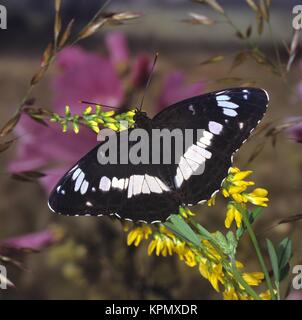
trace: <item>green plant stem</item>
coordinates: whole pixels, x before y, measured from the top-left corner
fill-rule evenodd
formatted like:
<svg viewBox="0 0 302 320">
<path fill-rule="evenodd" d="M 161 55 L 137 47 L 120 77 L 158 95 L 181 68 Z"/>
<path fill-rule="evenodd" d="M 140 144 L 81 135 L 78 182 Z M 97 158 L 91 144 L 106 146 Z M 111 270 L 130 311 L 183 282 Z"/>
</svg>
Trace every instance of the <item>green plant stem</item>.
<svg viewBox="0 0 302 320">
<path fill-rule="evenodd" d="M 192 219 L 189 219 L 193 226 L 197 228 L 198 230 L 202 232 L 203 236 L 204 236 L 209 240 L 211 244 L 219 254 L 221 256 L 224 266 L 225 270 L 229 269 L 229 261 L 227 260 L 225 255 L 220 248 L 213 237 L 210 232 L 203 227 Z M 235 280 L 244 288 L 246 292 L 256 300 L 261 300 L 261 299 L 257 293 L 253 290 L 243 278 L 239 271 L 238 271 L 236 266 L 235 259 L 231 257 L 231 270 L 230 270 L 234 276 Z"/>
<path fill-rule="evenodd" d="M 256 300 L 261 300 L 260 296 L 250 287 L 242 277 L 240 273 L 237 269 L 236 266 L 235 259 L 231 258 L 232 272 L 234 276 L 234 277 L 239 284 L 242 285 L 247 293 Z"/>
<path fill-rule="evenodd" d="M 241 211 L 243 218 L 243 220 L 246 226 L 251 240 L 255 249 L 260 265 L 264 274 L 268 289 L 269 289 L 272 299 L 274 300 L 276 299 L 271 279 L 268 272 L 264 259 L 261 253 L 260 247 L 254 232 L 249 221 L 247 210 L 243 209 Z"/>
</svg>

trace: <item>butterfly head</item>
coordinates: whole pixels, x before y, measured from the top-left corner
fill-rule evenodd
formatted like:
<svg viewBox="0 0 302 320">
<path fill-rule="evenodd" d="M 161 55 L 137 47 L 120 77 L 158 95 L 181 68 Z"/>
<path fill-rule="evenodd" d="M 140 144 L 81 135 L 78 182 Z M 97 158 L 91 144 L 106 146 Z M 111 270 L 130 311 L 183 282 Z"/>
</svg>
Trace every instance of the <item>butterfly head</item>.
<svg viewBox="0 0 302 320">
<path fill-rule="evenodd" d="M 146 112 L 141 111 L 138 109 L 136 109 L 135 114 L 133 118 L 134 122 L 135 120 L 135 125 L 140 128 L 146 128 L 150 126 L 151 119 L 148 116 Z"/>
</svg>

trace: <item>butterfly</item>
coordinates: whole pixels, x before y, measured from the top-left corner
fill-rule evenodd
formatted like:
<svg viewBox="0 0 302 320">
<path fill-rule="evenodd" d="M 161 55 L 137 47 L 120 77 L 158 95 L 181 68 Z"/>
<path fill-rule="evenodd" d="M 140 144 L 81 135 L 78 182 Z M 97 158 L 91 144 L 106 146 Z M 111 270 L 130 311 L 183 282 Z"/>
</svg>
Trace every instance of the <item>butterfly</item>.
<svg viewBox="0 0 302 320">
<path fill-rule="evenodd" d="M 134 127 L 117 133 L 119 139 L 125 132 L 129 134 L 137 128 L 145 129 L 149 134 L 154 130 L 172 130 L 177 129 L 183 133 L 189 129 L 193 132 L 191 143 L 184 145 L 182 154 L 171 156 L 171 163 L 165 163 L 162 158 L 156 163 L 122 163 L 119 156 L 122 154 L 128 156 L 129 151 L 117 151 L 117 163 L 100 164 L 98 157 L 105 157 L 104 153 L 98 154 L 98 150 L 106 142 L 103 141 L 79 160 L 60 180 L 51 193 L 48 204 L 53 212 L 65 215 L 78 216 L 90 215 L 95 216 L 103 216 L 114 215 L 119 218 L 136 222 L 154 223 L 166 221 L 171 214 L 178 213 L 180 206 L 190 206 L 200 204 L 211 198 L 220 188 L 232 164 L 234 154 L 246 140 L 265 114 L 269 99 L 267 92 L 262 89 L 248 87 L 227 89 L 193 97 L 176 103 L 162 110 L 151 119 L 144 111 L 136 110 L 134 117 L 135 123 Z M 176 146 L 174 139 L 170 146 L 172 154 Z M 134 146 L 135 141 L 127 141 L 130 148 Z M 152 152 L 154 145 L 150 144 L 148 151 Z M 124 145 L 118 138 L 120 148 Z M 202 135 L 196 135 L 201 129 Z M 162 142 L 159 147 L 163 148 Z"/>
</svg>

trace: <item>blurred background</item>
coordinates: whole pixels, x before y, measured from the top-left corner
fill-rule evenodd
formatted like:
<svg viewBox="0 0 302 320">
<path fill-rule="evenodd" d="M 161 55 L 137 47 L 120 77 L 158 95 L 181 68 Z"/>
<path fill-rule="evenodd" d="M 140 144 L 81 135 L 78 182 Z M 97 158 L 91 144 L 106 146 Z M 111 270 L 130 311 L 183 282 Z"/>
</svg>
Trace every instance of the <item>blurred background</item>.
<svg viewBox="0 0 302 320">
<path fill-rule="evenodd" d="M 270 95 L 270 107 L 256 134 L 241 148 L 235 159 L 235 165 L 243 169 L 254 170 L 253 179 L 257 185 L 269 189 L 270 204 L 256 225 L 256 231 L 263 242 L 268 237 L 277 242 L 288 235 L 293 241 L 293 254 L 292 265 L 302 264 L 301 222 L 283 223 L 269 230 L 280 221 L 301 213 L 302 167 L 302 120 L 301 115 L 302 81 L 299 47 L 300 35 L 292 29 L 292 9 L 299 1 L 271 0 L 268 20 L 257 18 L 256 12 L 243 0 L 230 1 L 222 0 L 218 1 L 227 15 L 197 1 L 181 0 L 113 1 L 106 7 L 106 12 L 127 11 L 142 14 L 138 19 L 103 26 L 97 33 L 73 46 L 62 49 L 42 80 L 38 82 L 28 98 L 35 98 L 34 107 L 49 109 L 63 115 L 66 103 L 75 112 L 80 112 L 86 107 L 78 103 L 79 99 L 96 101 L 124 109 L 137 106 L 155 53 L 160 52 L 154 76 L 146 97 L 145 109 L 152 115 L 171 103 L 187 97 L 213 90 L 242 85 L 265 87 Z M 87 129 L 81 129 L 79 136 L 72 133 L 63 134 L 57 124 L 46 126 L 23 114 L 12 134 L 1 138 L 0 157 L 0 256 L 7 257 L 8 278 L 16 287 L 0 291 L 0 299 L 221 299 L 195 268 L 189 268 L 175 257 L 148 257 L 144 244 L 138 248 L 127 247 L 125 234 L 120 222 L 106 218 L 55 216 L 48 210 L 47 203 L 48 193 L 63 173 L 96 143 L 96 136 Z M 13 116 L 28 89 L 30 80 L 39 68 L 43 51 L 53 39 L 54 1 L 10 0 L 1 2 L 8 10 L 8 30 L 0 30 L 0 128 Z M 72 34 L 77 34 L 101 7 L 104 1 L 64 0 L 62 4 L 62 22 L 63 30 L 71 19 L 75 19 Z M 202 206 L 194 208 L 200 221 L 211 231 L 224 230 L 225 202 L 220 196 L 213 208 Z M 259 270 L 256 258 L 251 256 L 250 242 L 247 237 L 241 244 L 238 255 L 251 271 Z M 284 282 L 284 291 L 290 290 L 290 277 Z M 294 61 L 287 72 L 286 67 L 290 58 Z M 28 101 L 27 106 L 31 108 L 33 101 Z M 20 172 L 32 172 L 24 176 Z"/>
</svg>

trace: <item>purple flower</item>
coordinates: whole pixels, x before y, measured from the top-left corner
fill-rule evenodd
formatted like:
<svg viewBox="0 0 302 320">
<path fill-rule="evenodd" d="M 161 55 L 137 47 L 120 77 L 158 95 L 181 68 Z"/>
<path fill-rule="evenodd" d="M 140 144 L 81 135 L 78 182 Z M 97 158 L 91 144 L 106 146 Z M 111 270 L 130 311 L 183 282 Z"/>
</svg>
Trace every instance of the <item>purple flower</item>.
<svg viewBox="0 0 302 320">
<path fill-rule="evenodd" d="M 205 86 L 203 82 L 198 82 L 193 84 L 187 85 L 185 83 L 185 78 L 182 72 L 176 71 L 165 78 L 163 82 L 161 94 L 160 94 L 156 111 L 159 111 L 165 107 L 169 106 L 169 105 L 184 99 L 194 96 L 202 94 Z"/>
</svg>

